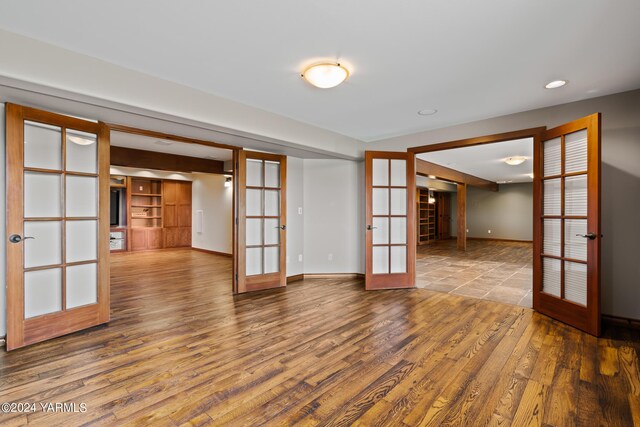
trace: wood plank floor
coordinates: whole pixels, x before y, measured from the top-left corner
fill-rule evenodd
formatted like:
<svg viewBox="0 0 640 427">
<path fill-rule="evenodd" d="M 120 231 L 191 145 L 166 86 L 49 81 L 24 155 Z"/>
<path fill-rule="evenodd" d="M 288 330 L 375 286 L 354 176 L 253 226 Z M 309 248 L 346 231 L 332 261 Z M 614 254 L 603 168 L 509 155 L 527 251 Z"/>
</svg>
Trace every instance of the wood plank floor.
<svg viewBox="0 0 640 427">
<path fill-rule="evenodd" d="M 26 424 L 51 425 L 256 425 L 475 425 L 622 426 L 640 425 L 640 337 L 638 331 L 605 329 L 604 339 L 597 339 L 521 307 L 420 289 L 411 290 L 364 292 L 361 280 L 307 280 L 289 285 L 286 289 L 236 297 L 230 294 L 230 259 L 188 250 L 174 250 L 112 257 L 112 323 L 0 356 L 0 402 L 71 402 L 87 404 L 86 413 L 55 414 L 38 411 L 32 414 L 0 414 L 2 426 Z"/>
</svg>

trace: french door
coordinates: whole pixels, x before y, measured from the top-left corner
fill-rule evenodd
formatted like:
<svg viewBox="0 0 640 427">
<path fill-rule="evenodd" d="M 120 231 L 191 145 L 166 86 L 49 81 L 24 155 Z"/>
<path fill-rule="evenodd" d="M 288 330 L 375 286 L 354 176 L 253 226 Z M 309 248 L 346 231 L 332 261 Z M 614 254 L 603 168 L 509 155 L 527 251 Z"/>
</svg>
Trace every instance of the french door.
<svg viewBox="0 0 640 427">
<path fill-rule="evenodd" d="M 535 145 L 534 186 L 535 201 L 534 258 L 534 309 L 596 336 L 600 334 L 600 241 L 601 237 L 600 220 L 600 114 L 595 114 L 546 131 Z"/>
<path fill-rule="evenodd" d="M 107 322 L 109 318 L 109 132 L 105 125 L 16 105 L 6 104 L 7 152 L 7 349 L 10 350 Z"/>
<path fill-rule="evenodd" d="M 238 220 L 235 256 L 236 273 L 234 291 L 240 293 L 286 286 L 286 156 L 240 150 L 237 165 L 237 190 L 238 197 L 237 216 Z"/>
<path fill-rule="evenodd" d="M 415 208 L 415 158 L 413 153 L 366 151 L 365 157 L 366 215 L 366 251 L 365 286 L 367 290 L 403 288 L 415 287 L 416 227 Z"/>
</svg>

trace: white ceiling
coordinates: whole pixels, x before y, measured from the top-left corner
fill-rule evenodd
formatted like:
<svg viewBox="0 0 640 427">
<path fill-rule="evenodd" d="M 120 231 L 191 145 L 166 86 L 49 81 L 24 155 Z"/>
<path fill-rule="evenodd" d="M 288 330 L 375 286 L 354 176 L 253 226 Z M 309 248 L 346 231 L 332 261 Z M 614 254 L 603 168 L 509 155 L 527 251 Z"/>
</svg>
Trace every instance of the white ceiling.
<svg viewBox="0 0 640 427">
<path fill-rule="evenodd" d="M 14 1 L 0 0 L 0 28 L 224 97 L 367 141 L 640 88 L 640 2 L 636 0 L 616 0 L 615 5 L 601 0 L 484 0 L 439 1 L 435 0 L 302 1 L 294 0 L 208 2 L 156 0 Z M 325 91 L 311 87 L 298 76 L 303 66 L 320 59 L 335 59 L 351 68 L 351 77 L 341 86 Z M 566 87 L 552 91 L 543 89 L 545 82 L 560 78 L 571 81 Z M 419 116 L 416 111 L 431 108 L 439 109 L 434 116 Z"/>
<path fill-rule="evenodd" d="M 515 140 L 469 147 L 419 154 L 417 158 L 495 182 L 517 183 L 533 181 L 530 175 L 533 171 L 533 141 L 531 137 L 526 139 Z M 523 156 L 528 159 L 520 165 L 512 166 L 504 163 L 504 159 L 514 156 Z"/>
<path fill-rule="evenodd" d="M 112 131 L 110 135 L 110 143 L 114 146 L 179 155 L 192 157 L 213 159 L 223 161 L 232 159 L 232 150 L 224 149 L 198 144 L 187 143 L 170 141 L 162 139 L 121 132 Z M 169 143 L 169 145 L 164 144 Z"/>
</svg>

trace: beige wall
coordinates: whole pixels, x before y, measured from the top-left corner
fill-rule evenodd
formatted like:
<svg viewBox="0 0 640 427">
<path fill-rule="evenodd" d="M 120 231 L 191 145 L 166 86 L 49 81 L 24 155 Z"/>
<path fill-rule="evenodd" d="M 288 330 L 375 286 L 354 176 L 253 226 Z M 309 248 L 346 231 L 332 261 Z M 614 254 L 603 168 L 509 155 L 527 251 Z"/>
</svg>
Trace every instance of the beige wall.
<svg viewBox="0 0 640 427">
<path fill-rule="evenodd" d="M 602 310 L 604 314 L 640 319 L 640 265 L 638 261 L 640 252 L 640 168 L 640 90 L 628 92 L 504 116 L 375 142 L 366 145 L 368 150 L 390 150 L 401 151 L 409 147 L 541 126 L 553 127 L 596 112 L 602 112 L 602 231 L 604 235 L 602 242 Z"/>
</svg>

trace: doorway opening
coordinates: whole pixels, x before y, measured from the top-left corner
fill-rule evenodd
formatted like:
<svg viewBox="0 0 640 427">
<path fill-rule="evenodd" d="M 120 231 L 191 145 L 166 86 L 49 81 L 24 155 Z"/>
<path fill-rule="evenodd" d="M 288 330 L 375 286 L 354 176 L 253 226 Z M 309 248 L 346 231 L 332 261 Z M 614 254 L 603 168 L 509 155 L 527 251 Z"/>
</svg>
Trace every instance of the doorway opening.
<svg viewBox="0 0 640 427">
<path fill-rule="evenodd" d="M 533 138 L 528 137 L 475 146 L 455 148 L 418 154 L 417 161 L 420 221 L 418 225 L 420 244 L 417 251 L 417 286 L 437 291 L 518 305 L 531 308 L 533 287 L 532 266 L 533 233 Z"/>
</svg>

